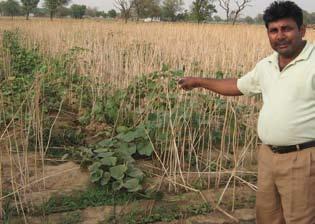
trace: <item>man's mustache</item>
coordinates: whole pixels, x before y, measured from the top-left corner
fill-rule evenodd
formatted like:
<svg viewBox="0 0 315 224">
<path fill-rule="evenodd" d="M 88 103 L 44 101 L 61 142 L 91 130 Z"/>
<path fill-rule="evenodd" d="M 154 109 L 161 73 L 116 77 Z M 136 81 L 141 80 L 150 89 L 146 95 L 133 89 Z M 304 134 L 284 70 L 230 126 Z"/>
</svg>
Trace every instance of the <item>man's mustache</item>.
<svg viewBox="0 0 315 224">
<path fill-rule="evenodd" d="M 289 45 L 289 42 L 287 41 L 283 41 L 279 42 L 276 42 L 276 44 L 277 46 L 282 45 Z"/>
</svg>

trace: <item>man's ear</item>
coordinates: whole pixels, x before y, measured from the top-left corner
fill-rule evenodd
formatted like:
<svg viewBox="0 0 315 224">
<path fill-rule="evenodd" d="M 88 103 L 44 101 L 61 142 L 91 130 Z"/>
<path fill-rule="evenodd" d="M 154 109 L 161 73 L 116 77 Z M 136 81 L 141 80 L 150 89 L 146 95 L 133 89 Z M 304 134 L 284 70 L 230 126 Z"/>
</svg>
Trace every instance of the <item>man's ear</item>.
<svg viewBox="0 0 315 224">
<path fill-rule="evenodd" d="M 301 37 L 304 37 L 306 32 L 306 25 L 304 24 L 302 25 L 301 25 L 300 29 Z"/>
</svg>

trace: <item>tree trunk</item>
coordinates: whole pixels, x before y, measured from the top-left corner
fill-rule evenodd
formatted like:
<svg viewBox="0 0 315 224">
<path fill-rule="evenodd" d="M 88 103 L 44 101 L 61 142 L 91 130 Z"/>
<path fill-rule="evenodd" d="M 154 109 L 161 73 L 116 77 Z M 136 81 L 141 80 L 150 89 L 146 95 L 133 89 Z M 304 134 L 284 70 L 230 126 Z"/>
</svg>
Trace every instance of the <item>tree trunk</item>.
<svg viewBox="0 0 315 224">
<path fill-rule="evenodd" d="M 53 18 L 53 11 L 50 11 L 50 19 L 52 22 Z"/>
<path fill-rule="evenodd" d="M 29 11 L 27 11 L 26 14 L 26 20 L 29 20 Z"/>
<path fill-rule="evenodd" d="M 239 14 L 240 13 L 236 13 L 233 19 L 233 25 L 235 25 L 237 18 Z"/>
<path fill-rule="evenodd" d="M 236 17 L 234 17 L 232 25 L 235 25 L 236 21 Z"/>
</svg>

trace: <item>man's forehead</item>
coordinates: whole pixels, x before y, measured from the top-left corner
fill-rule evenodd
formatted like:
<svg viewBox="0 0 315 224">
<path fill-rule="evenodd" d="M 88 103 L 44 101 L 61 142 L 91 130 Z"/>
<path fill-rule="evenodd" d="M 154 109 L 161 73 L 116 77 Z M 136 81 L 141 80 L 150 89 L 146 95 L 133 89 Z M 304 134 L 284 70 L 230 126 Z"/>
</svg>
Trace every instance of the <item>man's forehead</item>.
<svg viewBox="0 0 315 224">
<path fill-rule="evenodd" d="M 282 18 L 284 19 L 280 19 L 269 23 L 268 26 L 270 28 L 284 27 L 289 26 L 295 26 L 297 25 L 295 21 L 291 18 Z"/>
</svg>

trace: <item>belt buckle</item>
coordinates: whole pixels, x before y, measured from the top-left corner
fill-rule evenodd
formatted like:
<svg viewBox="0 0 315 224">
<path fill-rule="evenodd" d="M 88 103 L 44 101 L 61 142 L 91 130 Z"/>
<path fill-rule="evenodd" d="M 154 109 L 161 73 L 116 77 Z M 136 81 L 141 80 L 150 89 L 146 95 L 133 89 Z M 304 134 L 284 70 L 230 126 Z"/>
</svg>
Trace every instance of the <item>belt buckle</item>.
<svg viewBox="0 0 315 224">
<path fill-rule="evenodd" d="M 297 151 L 300 151 L 301 149 L 299 144 L 297 144 L 296 147 Z"/>
<path fill-rule="evenodd" d="M 278 148 L 280 147 L 272 145 L 271 148 L 273 152 L 277 153 L 278 152 Z"/>
</svg>

